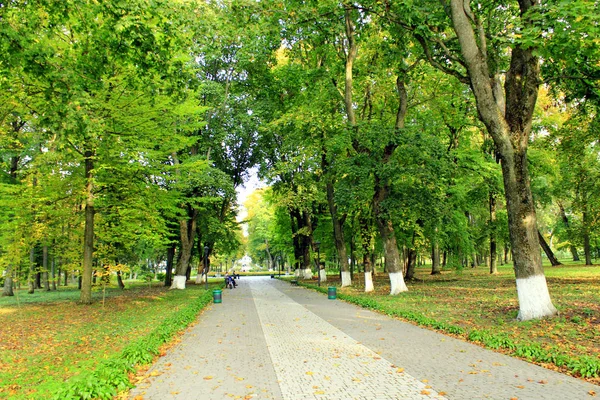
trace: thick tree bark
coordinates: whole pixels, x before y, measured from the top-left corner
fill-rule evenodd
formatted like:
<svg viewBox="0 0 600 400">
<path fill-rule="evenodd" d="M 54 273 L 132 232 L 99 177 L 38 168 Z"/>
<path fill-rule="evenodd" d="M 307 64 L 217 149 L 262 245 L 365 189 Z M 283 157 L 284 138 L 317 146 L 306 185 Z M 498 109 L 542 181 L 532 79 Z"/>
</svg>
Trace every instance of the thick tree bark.
<svg viewBox="0 0 600 400">
<path fill-rule="evenodd" d="M 175 255 L 175 249 L 176 249 L 175 245 L 170 245 L 167 249 L 166 271 L 165 280 L 164 286 L 167 287 L 171 286 L 172 283 L 173 263 Z"/>
<path fill-rule="evenodd" d="M 538 229 L 538 236 L 540 243 L 541 246 L 549 260 L 552 266 L 557 266 L 562 265 L 558 260 L 543 236 Z"/>
<path fill-rule="evenodd" d="M 42 275 L 42 279 L 45 291 L 50 291 L 49 273 L 48 270 L 48 249 L 47 245 L 43 245 L 42 250 L 43 255 L 42 258 L 42 266 L 43 270 Z"/>
<path fill-rule="evenodd" d="M 415 279 L 416 264 L 417 254 L 416 250 L 411 248 L 412 249 L 407 249 L 406 266 L 406 273 L 405 278 L 407 281 L 411 281 Z"/>
<path fill-rule="evenodd" d="M 94 218 L 95 214 L 94 203 L 94 193 L 93 176 L 94 164 L 93 160 L 94 154 L 91 150 L 86 150 L 84 155 L 85 157 L 85 171 L 86 185 L 85 190 L 86 196 L 84 213 L 85 217 L 84 236 L 83 263 L 83 269 L 81 277 L 81 283 L 80 302 L 83 304 L 92 304 L 92 285 L 93 263 L 94 229 Z"/>
<path fill-rule="evenodd" d="M 567 230 L 567 232 L 569 240 L 571 240 L 571 233 L 569 220 L 566 214 L 564 207 L 562 203 L 559 203 L 559 207 L 561 215 L 561 218 L 565 227 Z M 572 244 L 569 245 L 570 253 L 571 251 L 573 261 L 580 261 L 580 259 L 578 255 L 577 248 Z"/>
<path fill-rule="evenodd" d="M 327 197 L 330 213 L 332 220 L 333 230 L 336 249 L 340 265 L 341 279 L 341 287 L 351 286 L 351 279 L 343 229 L 345 217 L 339 218 L 338 215 L 337 206 L 335 203 L 334 188 L 332 180 L 327 178 Z"/>
<path fill-rule="evenodd" d="M 7 268 L 3 288 L 2 296 L 14 296 L 13 285 L 13 268 L 12 264 L 9 264 Z"/>
<path fill-rule="evenodd" d="M 432 239 L 432 268 L 431 275 L 434 275 L 441 274 L 440 251 L 438 242 L 434 239 Z"/>
<path fill-rule="evenodd" d="M 118 287 L 123 290 L 125 289 L 125 286 L 122 278 L 122 274 L 121 271 L 118 270 L 117 273 L 117 277 Z"/>
<path fill-rule="evenodd" d="M 303 211 L 297 209 L 289 210 L 292 221 L 293 235 L 294 250 L 297 266 L 297 276 L 303 279 L 311 279 L 312 276 L 310 248 L 312 241 L 312 228 L 310 216 L 307 211 Z"/>
<path fill-rule="evenodd" d="M 391 288 L 390 295 L 395 295 L 408 290 L 404 281 L 403 266 L 401 262 L 392 221 L 384 216 L 384 212 L 380 209 L 380 205 L 383 199 L 387 198 L 387 188 L 381 186 L 376 177 L 376 188 L 373 202 L 375 218 L 377 223 L 384 248 L 384 257 L 386 266 L 390 279 Z"/>
<path fill-rule="evenodd" d="M 175 270 L 175 275 L 170 289 L 185 289 L 188 271 L 190 265 L 190 261 L 194 244 L 197 220 L 197 211 L 188 205 L 187 208 L 187 212 L 188 218 L 184 218 L 179 221 L 180 239 L 180 251 Z"/>
<path fill-rule="evenodd" d="M 540 79 L 538 58 L 533 54 L 534 48 L 523 49 L 517 44 L 513 45 L 510 66 L 506 76 L 505 90 L 506 94 L 506 111 L 501 107 L 495 82 L 487 62 L 486 37 L 481 34 L 476 38 L 472 22 L 483 30 L 469 8 L 469 3 L 462 0 L 450 0 L 452 20 L 466 65 L 480 118 L 492 137 L 501 160 L 507 211 L 519 302 L 518 320 L 526 320 L 555 315 L 557 311 L 551 301 L 542 266 L 537 233 L 536 215 L 531 192 L 527 163 L 527 147 Z M 520 4 L 522 15 L 537 4 L 536 0 L 527 1 L 523 0 Z M 523 20 L 526 26 L 530 21 Z"/>
<path fill-rule="evenodd" d="M 491 229 L 490 234 L 490 274 L 497 274 L 497 262 L 496 264 L 497 256 L 496 228 L 496 197 L 495 193 L 490 192 L 489 197 L 490 224 Z"/>
</svg>

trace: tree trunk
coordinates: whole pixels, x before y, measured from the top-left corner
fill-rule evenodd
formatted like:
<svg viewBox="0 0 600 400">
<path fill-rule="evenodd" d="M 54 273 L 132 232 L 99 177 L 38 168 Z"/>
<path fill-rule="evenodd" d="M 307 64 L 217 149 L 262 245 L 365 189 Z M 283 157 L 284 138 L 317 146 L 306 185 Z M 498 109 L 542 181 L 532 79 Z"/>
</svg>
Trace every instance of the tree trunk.
<svg viewBox="0 0 600 400">
<path fill-rule="evenodd" d="M 432 240 L 432 268 L 431 275 L 434 275 L 441 274 L 440 257 L 440 252 L 439 245 L 437 241 L 438 240 Z"/>
<path fill-rule="evenodd" d="M 335 244 L 340 267 L 341 279 L 341 287 L 351 286 L 351 278 L 350 269 L 348 263 L 348 259 L 345 242 L 343 228 L 345 216 L 338 218 L 337 204 L 335 204 L 334 187 L 332 180 L 327 178 L 327 198 L 333 227 Z M 326 162 L 324 154 L 323 156 L 325 162 Z"/>
<path fill-rule="evenodd" d="M 475 251 L 471 256 L 472 260 L 471 266 L 473 267 L 471 268 L 477 268 L 479 266 L 477 254 Z"/>
<path fill-rule="evenodd" d="M 52 257 L 51 268 L 52 288 L 50 288 L 54 291 L 58 290 L 57 289 L 57 285 L 56 268 L 56 257 L 53 255 Z M 53 249 L 53 253 L 54 253 L 55 249 L 54 247 Z"/>
<path fill-rule="evenodd" d="M 14 296 L 13 285 L 13 267 L 10 263 L 7 267 L 3 289 L 2 296 Z"/>
<path fill-rule="evenodd" d="M 173 264 L 175 253 L 175 245 L 170 245 L 167 249 L 166 271 L 165 277 L 165 281 L 164 286 L 167 287 L 171 286 L 172 282 Z"/>
<path fill-rule="evenodd" d="M 391 288 L 390 295 L 395 295 L 408 290 L 403 278 L 403 267 L 401 262 L 392 221 L 386 218 L 382 217 L 383 212 L 379 209 L 381 200 L 385 198 L 385 188 L 377 187 L 375 192 L 374 209 L 377 223 L 384 246 L 384 257 L 387 271 L 389 275 Z"/>
<path fill-rule="evenodd" d="M 181 219 L 179 222 L 180 232 L 180 251 L 175 270 L 175 275 L 170 289 L 185 289 L 188 271 L 190 268 L 190 261 L 194 243 L 197 220 L 197 210 L 188 205 L 187 208 L 187 212 L 188 218 Z"/>
<path fill-rule="evenodd" d="M 538 229 L 538 236 L 540 243 L 541 246 L 550 262 L 552 266 L 557 266 L 562 265 L 555 256 L 549 245 L 548 245 L 543 236 Z"/>
<path fill-rule="evenodd" d="M 490 192 L 489 197 L 490 224 L 490 262 L 490 274 L 498 274 L 496 261 L 497 257 L 497 253 L 496 230 L 496 196 L 494 192 Z"/>
<path fill-rule="evenodd" d="M 300 240 L 302 253 L 302 259 L 303 273 L 304 279 L 312 279 L 312 261 L 310 252 L 311 248 L 311 245 L 313 241 L 312 236 L 312 223 L 309 212 L 304 209 L 301 213 L 301 218 L 302 224 L 299 226 L 305 233 L 300 236 Z"/>
<path fill-rule="evenodd" d="M 363 252 L 363 258 L 365 285 L 365 292 L 370 292 L 374 291 L 373 276 L 372 272 L 373 270 L 373 266 L 371 262 L 370 252 Z"/>
<path fill-rule="evenodd" d="M 125 289 L 125 286 L 122 278 L 122 274 L 120 270 L 118 270 L 117 273 L 117 277 L 118 287 L 123 290 Z"/>
<path fill-rule="evenodd" d="M 406 274 L 405 279 L 408 281 L 413 280 L 415 279 L 415 275 L 416 265 L 417 254 L 416 250 L 411 248 L 407 250 L 407 259 Z"/>
<path fill-rule="evenodd" d="M 83 270 L 80 276 L 81 282 L 80 302 L 83 304 L 92 304 L 92 285 L 93 263 L 94 229 L 94 218 L 95 214 L 94 205 L 94 195 L 93 174 L 94 164 L 93 160 L 94 154 L 91 150 L 85 150 L 85 173 L 86 183 L 85 192 L 86 194 L 84 216 L 85 214 L 84 238 L 83 261 Z"/>
<path fill-rule="evenodd" d="M 539 61 L 534 54 L 535 48 L 522 48 L 517 44 L 513 44 L 510 66 L 506 74 L 505 84 L 506 104 L 496 89 L 495 72 L 490 70 L 487 61 L 486 37 L 482 34 L 484 28 L 474 19 L 468 3 L 461 0 L 450 0 L 452 20 L 466 65 L 480 118 L 492 137 L 501 160 L 517 290 L 519 302 L 518 320 L 526 320 L 555 315 L 557 311 L 551 301 L 542 265 L 537 232 L 536 214 L 532 197 L 527 164 L 527 147 L 540 80 Z M 529 9 L 536 6 L 536 0 L 520 2 L 521 15 L 525 15 Z M 479 38 L 477 38 L 471 21 L 478 23 Z M 526 27 L 531 23 L 523 17 L 521 21 Z"/>
<path fill-rule="evenodd" d="M 33 294 L 35 291 L 35 251 L 33 247 L 30 250 L 29 264 L 28 279 L 28 294 Z"/>
<path fill-rule="evenodd" d="M 571 241 L 572 231 L 571 233 L 570 224 L 564 208 L 563 204 L 559 202 L 560 203 L 558 203 L 562 221 L 565 226 L 567 230 L 567 234 L 569 241 Z M 573 261 L 580 261 L 580 259 L 578 255 L 577 248 L 572 244 L 569 245 L 570 253 L 571 251 Z"/>
<path fill-rule="evenodd" d="M 42 266 L 43 270 L 42 274 L 42 278 L 45 291 L 50 291 L 49 273 L 48 266 L 48 249 L 47 245 L 43 245 L 42 251 L 43 249 Z"/>
<path fill-rule="evenodd" d="M 593 265 L 592 260 L 591 248 L 590 241 L 590 222 L 589 213 L 587 210 L 587 203 L 585 206 L 582 217 L 583 233 L 584 245 L 584 249 L 585 261 L 586 265 Z"/>
</svg>

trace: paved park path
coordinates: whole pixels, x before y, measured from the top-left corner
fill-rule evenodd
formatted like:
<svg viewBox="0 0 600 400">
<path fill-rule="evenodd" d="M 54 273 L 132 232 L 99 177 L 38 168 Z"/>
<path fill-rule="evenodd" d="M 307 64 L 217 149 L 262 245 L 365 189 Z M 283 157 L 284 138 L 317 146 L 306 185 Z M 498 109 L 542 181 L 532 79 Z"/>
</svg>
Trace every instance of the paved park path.
<svg viewBox="0 0 600 400">
<path fill-rule="evenodd" d="M 600 387 L 506 356 L 336 300 L 328 300 L 327 296 L 268 277 L 241 277 L 235 290 L 223 290 L 223 303 L 212 305 L 200 315 L 198 323 L 189 329 L 178 344 L 156 362 L 148 373 L 149 377 L 130 392 L 130 399 L 166 400 L 171 399 L 261 399 L 292 400 L 325 399 L 329 400 L 440 399 L 555 399 L 559 400 L 594 399 L 590 391 L 600 394 Z"/>
</svg>

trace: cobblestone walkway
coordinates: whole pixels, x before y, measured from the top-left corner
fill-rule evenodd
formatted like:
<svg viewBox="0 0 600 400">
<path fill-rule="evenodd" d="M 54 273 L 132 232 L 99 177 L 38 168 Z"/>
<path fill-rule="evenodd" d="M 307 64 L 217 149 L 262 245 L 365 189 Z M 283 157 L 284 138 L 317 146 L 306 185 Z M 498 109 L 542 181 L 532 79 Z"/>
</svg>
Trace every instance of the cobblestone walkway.
<svg viewBox="0 0 600 400">
<path fill-rule="evenodd" d="M 430 331 L 338 301 L 328 300 L 326 296 L 273 279 L 242 277 L 236 289 L 223 291 L 223 304 L 213 305 L 200 316 L 198 323 L 187 331 L 180 343 L 150 369 L 148 377 L 130 393 L 130 399 L 270 399 L 293 400 L 316 399 L 338 400 L 431 399 L 593 399 L 590 391 L 600 393 L 600 387 Z"/>
</svg>

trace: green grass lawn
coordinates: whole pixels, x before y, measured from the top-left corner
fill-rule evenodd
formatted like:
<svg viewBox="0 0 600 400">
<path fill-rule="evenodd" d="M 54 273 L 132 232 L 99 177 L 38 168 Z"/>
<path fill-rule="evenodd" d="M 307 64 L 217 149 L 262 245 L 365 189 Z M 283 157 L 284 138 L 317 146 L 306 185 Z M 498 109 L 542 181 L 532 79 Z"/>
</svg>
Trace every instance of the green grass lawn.
<svg viewBox="0 0 600 400">
<path fill-rule="evenodd" d="M 545 267 L 551 297 L 559 313 L 557 317 L 539 320 L 522 322 L 516 321 L 518 306 L 514 274 L 511 265 L 500 266 L 498 275 L 490 275 L 485 267 L 470 268 L 459 271 L 445 271 L 440 275 L 430 276 L 430 267 L 417 268 L 417 280 L 407 283 L 409 291 L 396 296 L 389 296 L 389 282 L 386 274 L 378 273 L 375 278 L 375 292 L 364 293 L 363 273 L 354 274 L 353 287 L 338 289 L 338 297 L 385 313 L 403 318 L 486 346 L 536 362 L 549 368 L 560 370 L 599 383 L 600 361 L 600 267 L 577 264 L 568 264 L 558 267 Z M 327 290 L 326 286 L 339 285 L 338 276 L 331 275 L 321 291 Z M 314 282 L 310 282 L 310 287 L 315 287 Z"/>
<path fill-rule="evenodd" d="M 106 303 L 102 303 L 102 291 L 94 291 L 94 303 L 88 306 L 78 305 L 79 291 L 72 288 L 62 288 L 55 292 L 38 291 L 33 295 L 28 295 L 25 290 L 18 291 L 19 303 L 15 297 L 0 298 L 0 393 L 0 398 L 21 399 L 37 399 L 48 398 L 66 385 L 64 381 L 90 373 L 102 362 L 118 355 L 130 344 L 153 334 L 153 330 L 162 323 L 201 298 L 206 299 L 206 291 L 203 285 L 188 285 L 188 289 L 170 291 L 159 283 L 150 286 L 146 283 L 132 286 L 124 291 L 117 288 L 107 289 Z"/>
</svg>

